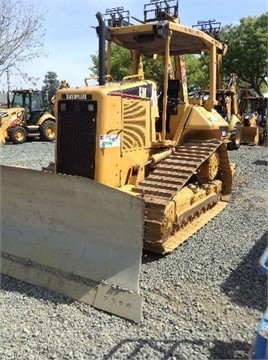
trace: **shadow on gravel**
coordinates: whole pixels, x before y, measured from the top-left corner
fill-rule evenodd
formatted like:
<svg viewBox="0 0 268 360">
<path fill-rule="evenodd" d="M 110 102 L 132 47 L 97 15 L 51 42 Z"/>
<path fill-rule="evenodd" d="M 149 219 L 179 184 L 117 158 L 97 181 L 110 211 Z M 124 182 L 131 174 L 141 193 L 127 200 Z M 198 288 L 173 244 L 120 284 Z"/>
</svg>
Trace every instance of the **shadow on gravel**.
<svg viewBox="0 0 268 360">
<path fill-rule="evenodd" d="M 257 309 L 263 312 L 266 308 L 267 304 L 266 300 L 267 298 L 267 276 L 260 271 L 258 267 L 259 260 L 267 245 L 267 238 L 268 234 L 266 231 L 263 236 L 257 241 L 255 245 L 246 256 L 242 262 L 235 268 L 231 274 L 223 284 L 222 289 L 236 304 Z"/>
<path fill-rule="evenodd" d="M 176 340 L 134 339 L 125 339 L 119 343 L 103 356 L 104 360 L 113 359 L 117 359 L 121 358 L 130 359 L 140 358 L 145 354 L 150 354 L 150 359 L 155 359 L 160 358 L 164 360 L 172 359 L 181 360 L 188 360 L 191 356 L 195 357 L 198 353 L 198 347 L 205 349 L 208 345 L 201 340 Z M 227 359 L 247 359 L 247 355 L 251 348 L 251 344 L 239 341 L 227 342 L 219 341 L 215 340 L 213 343 L 214 345 L 210 350 L 209 348 L 210 356 L 207 358 L 212 360 Z M 195 355 L 190 351 L 187 357 L 181 355 L 179 350 L 180 346 L 184 346 L 186 348 L 193 348 Z M 187 351 L 185 348 L 184 353 Z"/>
<path fill-rule="evenodd" d="M 40 300 L 52 302 L 55 304 L 70 304 L 74 302 L 74 300 L 64 296 L 58 293 L 50 291 L 40 286 L 30 284 L 23 281 L 12 278 L 6 275 L 1 274 L 1 289 L 8 292 L 15 292 L 20 294 L 24 297 L 31 297 Z"/>
<path fill-rule="evenodd" d="M 148 263 L 157 261 L 165 257 L 165 255 L 162 255 L 158 254 L 145 251 L 143 251 L 142 258 L 142 264 L 146 264 Z"/>
<path fill-rule="evenodd" d="M 155 262 L 173 255 L 174 252 L 169 253 L 165 254 L 161 254 L 155 253 L 149 251 L 143 250 L 142 259 L 142 264 L 146 264 L 148 263 Z M 192 238 L 189 238 L 181 244 L 180 243 L 179 249 L 180 251 L 184 251 L 184 250 L 187 246 L 188 242 Z"/>
<path fill-rule="evenodd" d="M 36 142 L 40 142 L 40 140 L 39 139 L 31 138 L 27 138 L 27 139 L 24 143 L 23 142 L 24 146 L 28 144 L 30 144 Z M 7 146 L 12 146 L 19 147 L 23 144 L 14 144 L 13 142 L 7 141 L 6 141 L 4 145 Z"/>
<path fill-rule="evenodd" d="M 24 143 L 23 143 L 24 145 L 36 143 L 48 143 L 48 142 L 48 141 L 41 140 L 39 137 L 28 137 Z M 15 144 L 12 142 L 7 140 L 4 145 L 7 146 L 7 145 L 10 146 L 18 146 L 18 147 L 22 145 L 23 144 Z M 52 141 L 51 143 L 55 143 L 55 141 Z M 49 140 L 49 144 L 50 142 Z"/>
<path fill-rule="evenodd" d="M 268 166 L 268 161 L 264 160 L 258 160 L 252 163 L 255 165 L 266 166 Z"/>
<path fill-rule="evenodd" d="M 180 355 L 179 346 L 182 345 L 190 346 L 192 345 L 199 346 L 203 346 L 203 341 L 199 340 L 181 340 L 143 339 L 139 339 L 125 339 L 119 343 L 106 354 L 102 358 L 106 360 L 111 359 L 117 359 L 121 358 L 128 359 L 142 358 L 159 359 L 165 360 L 173 358 L 177 360 L 186 360 L 190 359 Z M 150 354 L 150 357 L 144 357 L 145 354 Z"/>
<path fill-rule="evenodd" d="M 210 359 L 218 359 L 216 360 L 223 359 L 229 360 L 232 359 L 248 359 L 248 354 L 250 350 L 252 345 L 245 342 L 237 341 L 232 342 L 214 341 L 214 347 L 210 350 L 211 354 Z"/>
</svg>

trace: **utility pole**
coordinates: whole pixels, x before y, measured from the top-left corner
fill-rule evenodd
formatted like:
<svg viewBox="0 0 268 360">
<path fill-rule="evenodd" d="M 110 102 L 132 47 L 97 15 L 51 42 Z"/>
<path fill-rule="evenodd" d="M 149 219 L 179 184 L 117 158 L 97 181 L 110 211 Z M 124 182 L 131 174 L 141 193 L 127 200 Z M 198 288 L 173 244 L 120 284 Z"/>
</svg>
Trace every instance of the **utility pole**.
<svg viewBox="0 0 268 360">
<path fill-rule="evenodd" d="M 7 77 L 7 107 L 10 108 L 10 76 L 9 67 L 6 71 Z"/>
</svg>

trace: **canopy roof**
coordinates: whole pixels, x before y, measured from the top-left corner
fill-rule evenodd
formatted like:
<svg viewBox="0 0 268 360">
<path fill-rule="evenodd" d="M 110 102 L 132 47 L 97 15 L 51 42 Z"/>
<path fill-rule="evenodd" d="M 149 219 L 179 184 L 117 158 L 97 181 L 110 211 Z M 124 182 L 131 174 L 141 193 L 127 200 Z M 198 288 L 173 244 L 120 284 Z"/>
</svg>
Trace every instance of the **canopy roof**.
<svg viewBox="0 0 268 360">
<path fill-rule="evenodd" d="M 210 49 L 214 43 L 218 51 L 223 51 L 224 45 L 209 35 L 202 31 L 169 21 L 163 21 L 161 22 L 157 22 L 144 24 L 109 28 L 111 39 L 113 42 L 126 48 L 139 51 L 146 56 L 151 56 L 154 54 L 164 54 L 166 45 L 166 35 L 171 32 L 170 55 L 197 54 Z"/>
</svg>

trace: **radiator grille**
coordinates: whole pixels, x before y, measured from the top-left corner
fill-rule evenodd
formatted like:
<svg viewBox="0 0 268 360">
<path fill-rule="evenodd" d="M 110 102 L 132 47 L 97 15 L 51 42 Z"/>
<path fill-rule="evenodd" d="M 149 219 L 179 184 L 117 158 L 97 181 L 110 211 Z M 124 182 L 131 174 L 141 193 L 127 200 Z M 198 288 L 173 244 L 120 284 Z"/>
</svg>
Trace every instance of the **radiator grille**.
<svg viewBox="0 0 268 360">
<path fill-rule="evenodd" d="M 58 107 L 57 145 L 56 152 L 56 172 L 71 175 L 83 176 L 83 177 L 94 179 L 96 142 L 96 128 L 97 102 L 95 101 L 60 100 Z"/>
</svg>

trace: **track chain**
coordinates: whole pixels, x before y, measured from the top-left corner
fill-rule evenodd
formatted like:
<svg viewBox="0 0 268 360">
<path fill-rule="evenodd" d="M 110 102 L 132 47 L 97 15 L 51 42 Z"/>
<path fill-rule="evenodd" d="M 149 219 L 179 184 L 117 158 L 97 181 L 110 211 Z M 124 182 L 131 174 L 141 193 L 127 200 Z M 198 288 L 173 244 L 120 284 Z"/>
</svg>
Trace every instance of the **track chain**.
<svg viewBox="0 0 268 360">
<path fill-rule="evenodd" d="M 197 140 L 189 141 L 180 146 L 167 158 L 162 161 L 146 179 L 133 189 L 137 193 L 144 199 L 146 212 L 145 221 L 144 241 L 149 241 L 164 242 L 163 235 L 161 229 L 166 208 L 172 199 L 187 183 L 190 179 L 197 171 L 201 164 L 207 160 L 213 153 L 217 151 L 219 155 L 220 167 L 220 179 L 222 182 L 222 195 L 229 195 L 231 191 L 232 181 L 232 174 L 228 157 L 226 146 L 221 140 L 215 139 Z"/>
</svg>

